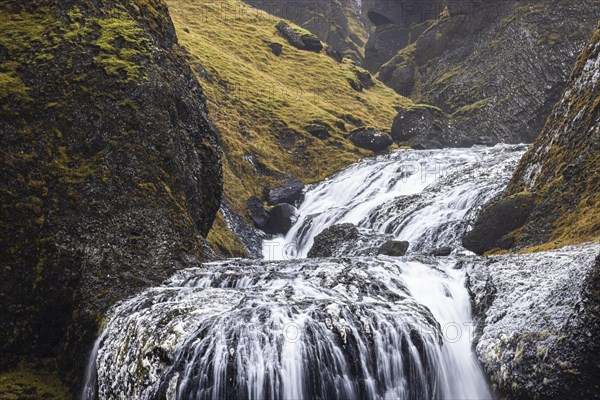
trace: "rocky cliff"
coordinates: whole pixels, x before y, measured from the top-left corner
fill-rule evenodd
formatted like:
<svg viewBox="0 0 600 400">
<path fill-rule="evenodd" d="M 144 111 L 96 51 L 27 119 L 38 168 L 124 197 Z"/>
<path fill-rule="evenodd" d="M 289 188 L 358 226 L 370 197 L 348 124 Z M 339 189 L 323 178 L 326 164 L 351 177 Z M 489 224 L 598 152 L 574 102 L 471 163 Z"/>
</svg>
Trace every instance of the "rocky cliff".
<svg viewBox="0 0 600 400">
<path fill-rule="evenodd" d="M 323 41 L 354 61 L 361 63 L 364 55 L 364 49 L 373 25 L 367 15 L 368 11 L 377 0 L 335 0 L 325 1 L 303 0 L 276 0 L 272 1 L 254 0 L 244 0 L 245 2 L 274 16 L 290 20 L 314 33 Z"/>
<path fill-rule="evenodd" d="M 415 2 L 410 9 L 405 2 L 384 2 L 388 7 L 377 11 L 376 17 L 379 24 L 367 43 L 365 54 L 365 65 L 373 72 L 379 71 L 379 78 L 402 95 L 409 96 L 416 102 L 429 104 L 435 107 L 414 112 L 401 111 L 392 130 L 396 140 L 423 147 L 466 146 L 481 144 L 531 142 L 541 130 L 548 115 L 564 88 L 572 65 L 600 17 L 600 8 L 595 1 L 531 1 L 485 2 Z"/>
<path fill-rule="evenodd" d="M 600 163 L 600 29 L 598 29 L 579 57 L 560 101 L 556 104 L 541 133 L 519 164 L 503 199 L 488 206 L 475 224 L 475 229 L 463 241 L 466 247 L 481 253 L 497 248 L 501 236 L 508 240 L 505 250 L 512 247 L 521 248 L 530 247 L 549 248 L 595 240 L 600 237 L 600 171 L 598 167 Z M 502 210 L 502 204 L 524 197 L 532 198 L 533 203 L 527 206 L 526 214 L 519 218 L 519 223 L 501 232 L 497 223 L 489 229 L 483 228 L 490 219 L 499 217 L 506 221 L 514 218 L 514 210 Z M 473 237 L 479 238 L 472 244 Z"/>
<path fill-rule="evenodd" d="M 156 285 L 177 269 L 198 263 L 205 257 L 205 239 L 219 205 L 222 191 L 219 137 L 207 120 L 204 92 L 184 59 L 165 5 L 162 1 L 4 1 L 0 6 L 2 29 L 0 37 L 0 102 L 2 135 L 0 193 L 0 367 L 13 367 L 18 359 L 58 359 L 71 382 L 79 383 L 87 355 L 107 307 L 147 286 Z"/>
</svg>

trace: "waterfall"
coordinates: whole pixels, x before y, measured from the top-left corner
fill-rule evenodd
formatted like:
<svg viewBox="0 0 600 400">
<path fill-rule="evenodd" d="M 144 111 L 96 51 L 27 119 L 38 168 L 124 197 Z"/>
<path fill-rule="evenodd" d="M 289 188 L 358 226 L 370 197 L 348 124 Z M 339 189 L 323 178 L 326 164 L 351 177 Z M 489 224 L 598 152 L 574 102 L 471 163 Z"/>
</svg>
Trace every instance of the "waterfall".
<svg viewBox="0 0 600 400">
<path fill-rule="evenodd" d="M 286 236 L 263 242 L 263 254 L 265 258 L 272 259 L 305 258 L 312 245 L 315 236 L 331 225 L 343 223 L 353 223 L 365 231 L 388 235 L 396 240 L 407 240 L 410 244 L 409 251 L 421 253 L 445 246 L 460 248 L 460 240 L 468 226 L 468 222 L 482 206 L 503 191 L 525 149 L 525 145 L 498 145 L 494 147 L 476 147 L 469 149 L 450 149 L 419 151 L 411 150 L 400 151 L 362 161 L 320 183 L 308 188 L 303 202 L 299 208 L 299 218 Z"/>
<path fill-rule="evenodd" d="M 502 190 L 525 147 L 504 145 L 490 148 L 420 151 L 399 151 L 360 162 L 332 177 L 307 189 L 297 222 L 288 234 L 273 243 L 295 245 L 265 260 L 228 260 L 179 271 L 161 286 L 150 289 L 115 306 L 91 356 L 83 395 L 83 399 L 224 399 L 479 399 L 492 398 L 485 378 L 472 351 L 471 307 L 462 266 L 464 255 L 436 258 L 422 255 L 427 249 L 446 244 L 456 245 L 469 217 L 484 203 Z M 352 254 L 326 259 L 303 259 L 319 231 L 339 222 L 352 222 L 375 235 L 410 239 L 410 254 L 401 258 Z"/>
</svg>

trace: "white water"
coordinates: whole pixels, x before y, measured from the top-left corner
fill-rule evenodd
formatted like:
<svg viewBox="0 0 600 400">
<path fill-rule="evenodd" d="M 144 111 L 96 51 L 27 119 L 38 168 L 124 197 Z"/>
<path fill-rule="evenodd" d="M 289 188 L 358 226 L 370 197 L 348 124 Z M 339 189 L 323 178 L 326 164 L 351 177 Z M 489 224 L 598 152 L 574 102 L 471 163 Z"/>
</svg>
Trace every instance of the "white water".
<svg viewBox="0 0 600 400">
<path fill-rule="evenodd" d="M 498 145 L 492 148 L 478 147 L 467 149 L 449 149 L 420 151 L 406 150 L 365 160 L 320 183 L 308 188 L 303 203 L 299 206 L 299 219 L 285 237 L 281 236 L 263 243 L 263 257 L 272 260 L 304 258 L 312 246 L 315 236 L 331 225 L 343 223 L 352 223 L 363 229 L 382 234 L 388 233 L 398 240 L 407 240 L 411 245 L 409 250 L 422 252 L 444 246 L 460 247 L 459 240 L 468 225 L 468 219 L 483 205 L 503 190 L 526 147 L 521 145 Z"/>
<path fill-rule="evenodd" d="M 416 255 L 404 257 L 355 257 L 272 261 L 232 260 L 181 271 L 162 286 L 151 289 L 115 307 L 91 357 L 83 399 L 380 399 L 483 399 L 492 397 L 472 351 L 470 302 L 458 256 L 438 259 Z M 410 239 L 413 254 L 444 244 L 454 245 L 466 227 L 465 219 L 501 190 L 524 147 L 498 146 L 492 149 L 405 151 L 364 161 L 309 189 L 300 208 L 300 219 L 284 240 L 299 244 L 290 250 L 303 257 L 308 251 L 315 236 L 323 229 L 339 222 L 354 222 L 364 229 Z"/>
</svg>

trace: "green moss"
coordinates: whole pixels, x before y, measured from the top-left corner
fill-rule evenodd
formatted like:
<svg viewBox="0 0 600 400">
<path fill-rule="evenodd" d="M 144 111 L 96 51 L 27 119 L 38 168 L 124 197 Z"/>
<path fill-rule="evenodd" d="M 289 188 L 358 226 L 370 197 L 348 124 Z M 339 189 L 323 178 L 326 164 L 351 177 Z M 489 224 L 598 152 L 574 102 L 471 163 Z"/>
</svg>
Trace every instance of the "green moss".
<svg viewBox="0 0 600 400">
<path fill-rule="evenodd" d="M 69 400 L 74 398 L 69 390 L 60 380 L 56 374 L 47 371 L 46 368 L 42 369 L 37 369 L 21 364 L 17 369 L 0 374 L 0 398 L 4 400 L 36 400 L 40 399 L 53 400 Z"/>
<path fill-rule="evenodd" d="M 114 76 L 121 77 L 126 81 L 131 81 L 140 78 L 142 68 L 141 61 L 149 56 L 151 50 L 150 45 L 150 41 L 145 35 L 145 31 L 138 27 L 135 21 L 123 10 L 117 8 L 112 11 L 111 17 L 103 19 L 96 19 L 94 22 L 100 27 L 100 35 L 94 44 L 100 48 L 100 54 L 93 59 L 102 66 L 107 74 Z"/>
<path fill-rule="evenodd" d="M 489 99 L 486 98 L 478 101 L 474 103 L 466 105 L 460 108 L 453 113 L 452 116 L 454 118 L 462 116 L 467 115 L 484 107 L 488 104 L 489 100 Z"/>
<path fill-rule="evenodd" d="M 239 239 L 229 227 L 221 212 L 219 212 L 216 217 L 212 227 L 207 237 L 207 240 L 210 246 L 222 257 L 248 257 L 248 254 L 245 248 Z"/>
</svg>

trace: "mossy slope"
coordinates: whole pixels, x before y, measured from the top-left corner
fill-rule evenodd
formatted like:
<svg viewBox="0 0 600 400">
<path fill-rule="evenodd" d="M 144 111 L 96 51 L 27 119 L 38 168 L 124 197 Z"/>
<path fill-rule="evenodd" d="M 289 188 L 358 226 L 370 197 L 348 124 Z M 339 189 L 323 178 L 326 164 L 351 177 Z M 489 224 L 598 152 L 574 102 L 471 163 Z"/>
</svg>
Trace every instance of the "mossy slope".
<svg viewBox="0 0 600 400">
<path fill-rule="evenodd" d="M 345 137 L 346 133 L 358 125 L 371 125 L 381 129 L 390 128 L 397 107 L 410 107 L 412 102 L 398 95 L 376 80 L 374 87 L 358 92 L 352 89 L 347 80 L 357 80 L 357 67 L 348 60 L 340 64 L 326 55 L 298 50 L 290 45 L 278 34 L 275 25 L 279 19 L 247 5 L 239 0 L 226 0 L 198 2 L 187 0 L 168 0 L 169 6 L 180 42 L 188 51 L 190 64 L 201 80 L 207 96 L 211 119 L 221 134 L 225 153 L 224 162 L 225 199 L 233 212 L 246 217 L 246 200 L 252 195 L 262 196 L 265 187 L 272 187 L 286 173 L 291 173 L 307 182 L 317 181 L 370 153 L 353 146 Z M 209 238 L 223 255 L 244 255 L 237 246 L 227 251 L 232 242 L 223 238 L 228 235 L 222 231 L 213 233 Z M 315 121 L 321 121 L 329 125 L 331 137 L 324 141 L 312 136 L 304 129 Z M 283 45 L 283 53 L 278 58 L 270 49 L 271 42 Z M 226 226 L 220 222 L 216 229 Z"/>
</svg>

